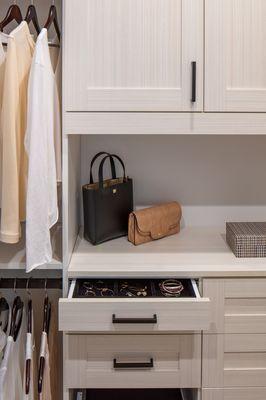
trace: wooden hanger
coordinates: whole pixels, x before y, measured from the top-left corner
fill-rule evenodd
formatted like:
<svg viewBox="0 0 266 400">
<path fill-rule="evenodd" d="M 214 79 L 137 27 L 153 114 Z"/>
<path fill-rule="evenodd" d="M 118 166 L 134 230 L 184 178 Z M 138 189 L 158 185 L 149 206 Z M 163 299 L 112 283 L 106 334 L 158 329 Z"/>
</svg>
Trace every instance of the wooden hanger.
<svg viewBox="0 0 266 400">
<path fill-rule="evenodd" d="M 38 20 L 37 12 L 35 7 L 32 1 L 28 8 L 25 19 L 25 21 L 29 24 L 32 22 L 35 29 L 38 35 L 41 31 L 41 29 Z"/>
<path fill-rule="evenodd" d="M 59 40 L 60 42 L 61 34 L 58 19 L 56 6 L 53 3 L 50 8 L 48 18 L 44 26 L 48 31 L 52 25 L 53 24 L 55 28 L 55 30 Z"/>
<path fill-rule="evenodd" d="M 27 333 L 33 334 L 32 333 L 33 328 L 32 325 L 32 303 L 31 294 L 29 290 L 29 283 L 30 279 L 28 279 L 27 283 L 27 287 L 26 289 L 28 294 L 28 298 L 27 317 Z M 28 359 L 26 361 L 26 366 L 25 383 L 25 387 L 26 395 L 28 395 L 30 391 L 31 375 L 31 361 L 32 360 Z"/>
<path fill-rule="evenodd" d="M 43 330 L 47 335 L 48 338 L 50 324 L 51 316 L 51 303 L 50 303 L 47 291 L 47 281 L 46 279 L 45 286 L 45 292 L 46 292 L 45 296 L 43 314 Z M 39 361 L 38 380 L 38 393 L 40 394 L 42 393 L 43 381 L 45 365 L 45 357 L 41 356 Z"/>
<path fill-rule="evenodd" d="M 0 31 L 4 32 L 3 31 L 3 29 L 12 22 L 15 21 L 19 24 L 23 21 L 23 19 L 20 8 L 19 7 L 17 4 L 14 4 L 9 7 L 9 8 L 6 16 L 3 21 L 0 22 Z"/>
</svg>

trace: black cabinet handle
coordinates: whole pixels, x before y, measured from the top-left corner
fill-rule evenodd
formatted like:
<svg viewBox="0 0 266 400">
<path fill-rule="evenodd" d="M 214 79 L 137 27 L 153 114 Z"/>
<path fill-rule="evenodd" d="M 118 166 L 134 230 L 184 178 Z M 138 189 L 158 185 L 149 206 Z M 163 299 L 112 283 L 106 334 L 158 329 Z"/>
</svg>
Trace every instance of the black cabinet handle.
<svg viewBox="0 0 266 400">
<path fill-rule="evenodd" d="M 154 316 L 151 318 L 117 318 L 115 314 L 113 314 L 112 319 L 113 324 L 156 324 L 157 322 L 157 316 L 155 313 Z"/>
<path fill-rule="evenodd" d="M 133 362 L 125 362 L 119 363 L 115 358 L 113 361 L 113 365 L 114 369 L 150 369 L 154 367 L 154 362 L 152 357 L 150 360 L 150 362 L 146 362 L 140 363 L 142 362 L 137 363 Z"/>
<path fill-rule="evenodd" d="M 196 102 L 196 90 L 197 68 L 196 61 L 194 61 L 191 63 L 192 67 L 192 94 L 191 101 L 192 103 Z"/>
</svg>

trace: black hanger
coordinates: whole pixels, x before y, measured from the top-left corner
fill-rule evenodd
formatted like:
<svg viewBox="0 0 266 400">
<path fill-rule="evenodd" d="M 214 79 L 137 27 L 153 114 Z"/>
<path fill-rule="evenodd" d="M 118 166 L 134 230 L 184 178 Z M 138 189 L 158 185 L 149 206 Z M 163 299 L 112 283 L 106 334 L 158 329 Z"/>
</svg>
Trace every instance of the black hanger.
<svg viewBox="0 0 266 400">
<path fill-rule="evenodd" d="M 1 313 L 2 312 L 7 311 L 9 309 L 9 305 L 4 297 L 1 297 L 0 302 L 0 315 Z"/>
<path fill-rule="evenodd" d="M 43 332 L 45 332 L 48 337 L 49 332 L 51 316 L 51 303 L 48 296 L 47 291 L 47 281 L 46 279 L 45 286 L 45 291 L 46 293 L 44 302 L 43 317 Z M 39 363 L 38 380 L 38 393 L 40 394 L 42 393 L 43 381 L 44 372 L 45 366 L 45 357 L 41 355 Z"/>
<path fill-rule="evenodd" d="M 37 12 L 35 7 L 33 4 L 29 5 L 26 15 L 25 20 L 29 25 L 31 21 L 32 22 L 35 29 L 37 33 L 38 34 L 39 34 L 41 30 L 40 27 L 38 20 Z"/>
<path fill-rule="evenodd" d="M 1 297 L 0 302 L 0 317 L 3 311 L 4 312 L 8 311 L 6 319 L 6 322 L 4 326 L 3 330 L 6 334 L 7 331 L 9 318 L 9 305 L 7 301 L 4 297 Z M 3 324 L 1 320 L 1 325 Z"/>
<path fill-rule="evenodd" d="M 14 341 L 16 341 L 21 327 L 23 315 L 23 312 L 24 304 L 21 299 L 20 296 L 17 296 L 14 301 L 13 304 L 11 318 L 11 323 L 9 336 L 13 336 Z"/>
<path fill-rule="evenodd" d="M 18 5 L 14 4 L 9 7 L 7 14 L 3 21 L 0 22 L 0 31 L 4 31 L 2 30 L 13 21 L 16 21 L 19 25 L 23 20 L 23 18 L 20 9 Z"/>
<path fill-rule="evenodd" d="M 58 19 L 56 6 L 55 5 L 51 5 L 49 12 L 48 18 L 46 22 L 44 27 L 48 30 L 49 30 L 52 24 L 54 25 L 56 33 L 58 37 L 58 38 L 60 42 L 61 34 Z"/>
<path fill-rule="evenodd" d="M 28 297 L 27 316 L 27 333 L 33 334 L 32 333 L 32 302 L 31 295 L 29 289 L 29 280 L 30 282 L 29 278 L 27 282 L 27 287 L 26 289 L 29 297 Z M 31 361 L 32 360 L 28 359 L 26 361 L 26 366 L 25 383 L 25 387 L 26 395 L 28 395 L 30 391 L 31 373 Z"/>
<path fill-rule="evenodd" d="M 16 341 L 21 327 L 23 315 L 23 312 L 24 304 L 21 299 L 20 296 L 16 296 L 13 303 L 11 314 L 11 322 L 9 336 L 13 337 L 13 340 Z M 16 278 L 14 281 L 14 291 L 16 294 Z"/>
</svg>

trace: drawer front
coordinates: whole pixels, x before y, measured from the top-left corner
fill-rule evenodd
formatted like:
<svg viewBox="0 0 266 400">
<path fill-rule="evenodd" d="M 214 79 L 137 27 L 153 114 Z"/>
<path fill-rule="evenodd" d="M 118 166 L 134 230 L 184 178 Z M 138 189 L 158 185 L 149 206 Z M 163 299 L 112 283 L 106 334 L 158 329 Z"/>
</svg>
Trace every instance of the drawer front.
<svg viewBox="0 0 266 400">
<path fill-rule="evenodd" d="M 223 389 L 203 389 L 202 394 L 202 400 L 265 400 L 266 398 L 266 387 L 262 388 L 241 388 L 227 389 L 229 388 Z"/>
<path fill-rule="evenodd" d="M 141 333 L 149 332 L 151 333 L 181 331 L 196 331 L 208 329 L 210 320 L 210 303 L 209 299 L 200 297 L 195 282 L 193 286 L 196 294 L 195 298 L 107 298 L 103 299 L 93 298 L 89 299 L 79 298 L 72 298 L 73 288 L 70 292 L 68 299 L 61 299 L 59 303 L 59 329 L 63 331 L 75 333 L 80 332 L 128 332 Z"/>
<path fill-rule="evenodd" d="M 263 387 L 266 383 L 266 334 L 244 334 L 240 335 L 236 334 L 219 334 L 217 335 L 204 335 L 203 340 L 203 387 L 252 387 Z"/>
<path fill-rule="evenodd" d="M 162 388 L 199 388 L 201 384 L 201 336 L 197 335 L 132 335 L 67 335 L 65 339 L 65 381 L 68 388 Z"/>
<path fill-rule="evenodd" d="M 211 299 L 211 327 L 208 333 L 237 333 L 241 334 L 250 333 L 266 333 L 266 279 L 205 279 L 203 283 L 203 294 Z"/>
</svg>

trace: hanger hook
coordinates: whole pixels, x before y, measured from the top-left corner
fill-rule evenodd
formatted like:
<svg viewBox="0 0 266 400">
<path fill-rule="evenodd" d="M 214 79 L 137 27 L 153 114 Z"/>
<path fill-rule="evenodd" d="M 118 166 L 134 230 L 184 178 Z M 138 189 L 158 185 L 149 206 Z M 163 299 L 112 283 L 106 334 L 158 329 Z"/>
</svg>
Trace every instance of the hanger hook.
<svg viewBox="0 0 266 400">
<path fill-rule="evenodd" d="M 14 278 L 14 285 L 13 289 L 15 293 L 16 295 L 17 293 L 17 289 L 16 291 L 17 285 L 17 278 Z"/>
<path fill-rule="evenodd" d="M 48 296 L 47 285 L 47 283 L 48 281 L 46 277 L 45 281 L 45 285 L 44 289 L 45 291 L 45 295 Z"/>
<path fill-rule="evenodd" d="M 29 287 L 30 282 L 31 278 L 30 276 L 27 280 L 26 287 L 26 291 L 29 297 L 31 297 L 31 293 Z"/>
</svg>

